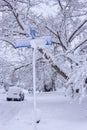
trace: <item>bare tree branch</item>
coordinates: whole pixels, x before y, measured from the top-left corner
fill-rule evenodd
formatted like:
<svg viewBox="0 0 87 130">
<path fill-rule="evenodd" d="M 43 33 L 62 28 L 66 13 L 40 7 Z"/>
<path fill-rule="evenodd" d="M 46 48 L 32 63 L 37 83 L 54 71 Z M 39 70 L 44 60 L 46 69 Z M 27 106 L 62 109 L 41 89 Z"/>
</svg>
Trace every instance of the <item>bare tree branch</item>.
<svg viewBox="0 0 87 130">
<path fill-rule="evenodd" d="M 15 68 L 14 71 L 14 72 L 22 68 L 25 68 L 31 65 L 32 63 L 23 65 L 20 66 Z M 39 58 L 35 61 L 37 62 L 43 59 L 41 58 Z"/>
<path fill-rule="evenodd" d="M 69 38 L 68 42 L 71 42 L 75 34 L 86 24 L 87 20 L 85 20 L 77 29 L 73 32 Z"/>
<path fill-rule="evenodd" d="M 67 50 L 65 46 L 63 44 L 61 40 L 61 38 L 58 31 L 57 32 L 57 36 L 60 42 L 60 43 L 64 50 Z"/>
<path fill-rule="evenodd" d="M 61 9 L 62 11 L 63 9 L 63 8 L 60 0 L 57 0 L 59 5 Z"/>
<path fill-rule="evenodd" d="M 47 26 L 46 27 L 47 29 L 57 37 L 57 33 L 55 32 Z"/>
<path fill-rule="evenodd" d="M 58 38 L 60 44 L 64 50 L 67 50 L 65 46 L 63 44 L 61 40 L 61 38 L 59 32 L 57 30 L 57 33 L 55 32 L 47 26 L 45 27 Z"/>
<path fill-rule="evenodd" d="M 28 66 L 32 65 L 32 63 L 23 65 L 20 66 L 15 68 L 15 66 L 13 71 L 12 74 L 12 79 L 11 79 L 13 82 L 14 75 L 16 71 L 22 69 L 23 68 L 30 67 Z M 41 58 L 40 58 L 35 61 L 37 62 L 42 60 L 42 58 Z"/>
<path fill-rule="evenodd" d="M 6 42 L 10 44 L 8 45 L 10 45 L 15 49 L 16 49 L 15 45 L 10 41 L 9 41 L 5 39 L 0 39 L 1 41 L 5 41 Z"/>
<path fill-rule="evenodd" d="M 87 44 L 87 39 L 85 40 L 76 47 L 75 47 L 73 51 L 77 50 L 77 49 L 85 43 Z"/>
</svg>

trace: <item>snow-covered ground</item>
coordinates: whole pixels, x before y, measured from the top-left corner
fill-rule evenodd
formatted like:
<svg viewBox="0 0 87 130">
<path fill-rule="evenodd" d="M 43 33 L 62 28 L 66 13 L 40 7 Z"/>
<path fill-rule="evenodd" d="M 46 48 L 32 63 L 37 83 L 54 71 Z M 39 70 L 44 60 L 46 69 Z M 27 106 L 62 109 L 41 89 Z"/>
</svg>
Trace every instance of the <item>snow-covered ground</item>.
<svg viewBox="0 0 87 130">
<path fill-rule="evenodd" d="M 52 92 L 50 93 L 43 93 L 37 94 L 37 106 L 41 113 L 41 119 L 40 123 L 37 124 L 37 130 L 87 130 L 87 99 L 84 99 L 82 103 L 80 105 L 79 102 L 75 101 L 72 103 L 71 104 L 68 98 L 66 98 L 57 92 L 52 93 Z M 31 93 L 30 95 L 26 93 L 25 101 L 20 102 L 16 101 L 12 101 L 8 102 L 6 100 L 6 95 L 3 91 L 1 94 L 0 92 L 0 130 L 33 130 L 33 96 Z"/>
</svg>

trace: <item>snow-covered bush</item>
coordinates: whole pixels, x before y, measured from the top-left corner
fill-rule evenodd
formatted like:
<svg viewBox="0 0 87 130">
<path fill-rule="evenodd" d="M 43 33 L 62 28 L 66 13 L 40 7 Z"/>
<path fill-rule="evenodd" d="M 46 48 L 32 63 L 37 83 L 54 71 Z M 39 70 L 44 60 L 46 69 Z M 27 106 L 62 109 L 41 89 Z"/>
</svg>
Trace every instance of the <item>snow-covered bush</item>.
<svg viewBox="0 0 87 130">
<path fill-rule="evenodd" d="M 87 63 L 86 63 L 84 64 L 83 64 L 75 68 L 75 70 L 71 73 L 71 77 L 70 78 L 66 84 L 67 90 L 66 90 L 68 95 L 69 95 L 73 98 L 80 98 L 80 100 L 82 96 L 83 97 L 87 95 Z"/>
</svg>

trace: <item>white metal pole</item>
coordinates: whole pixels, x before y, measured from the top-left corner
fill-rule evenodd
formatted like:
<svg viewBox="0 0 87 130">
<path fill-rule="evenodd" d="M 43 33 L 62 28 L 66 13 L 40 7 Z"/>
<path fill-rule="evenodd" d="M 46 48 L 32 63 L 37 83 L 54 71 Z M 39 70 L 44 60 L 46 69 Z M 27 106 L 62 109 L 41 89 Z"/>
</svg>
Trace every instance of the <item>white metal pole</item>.
<svg viewBox="0 0 87 130">
<path fill-rule="evenodd" d="M 36 76 L 35 63 L 35 54 L 36 48 L 34 46 L 33 51 L 33 88 L 34 100 L 33 99 L 34 105 L 34 130 L 37 130 L 36 117 Z"/>
</svg>

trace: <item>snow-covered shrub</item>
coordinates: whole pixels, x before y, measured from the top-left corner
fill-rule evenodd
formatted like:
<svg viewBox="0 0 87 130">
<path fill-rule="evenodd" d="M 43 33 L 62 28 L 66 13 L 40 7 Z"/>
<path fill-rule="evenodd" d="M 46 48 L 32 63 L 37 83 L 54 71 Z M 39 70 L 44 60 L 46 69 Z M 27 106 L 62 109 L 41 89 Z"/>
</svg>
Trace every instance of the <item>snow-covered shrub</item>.
<svg viewBox="0 0 87 130">
<path fill-rule="evenodd" d="M 67 94 L 74 98 L 78 98 L 81 99 L 81 98 L 86 96 L 87 92 L 87 65 L 85 64 L 83 65 L 82 65 L 76 68 L 72 73 L 70 78 L 66 84 L 67 88 Z"/>
</svg>

